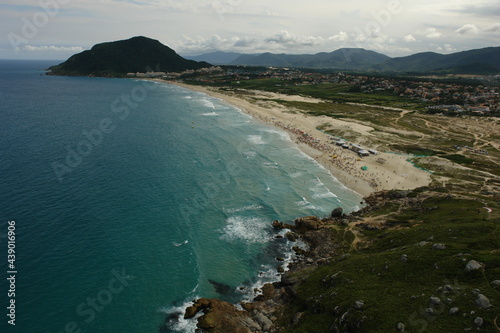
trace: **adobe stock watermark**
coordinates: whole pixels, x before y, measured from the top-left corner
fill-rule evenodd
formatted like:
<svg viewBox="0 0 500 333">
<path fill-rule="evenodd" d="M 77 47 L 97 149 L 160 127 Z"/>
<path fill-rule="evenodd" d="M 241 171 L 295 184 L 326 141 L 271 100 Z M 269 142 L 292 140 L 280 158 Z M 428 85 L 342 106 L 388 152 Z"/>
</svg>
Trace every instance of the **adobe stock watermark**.
<svg viewBox="0 0 500 333">
<path fill-rule="evenodd" d="M 72 0 L 40 0 L 39 2 L 40 10 L 36 12 L 30 17 L 25 16 L 21 18 L 22 26 L 19 34 L 10 31 L 7 36 L 14 51 L 18 53 L 22 46 L 28 45 L 30 40 L 34 39 L 38 35 L 39 31 L 48 25 L 51 19 L 59 14 L 62 6 L 70 2 Z"/>
<path fill-rule="evenodd" d="M 126 274 L 125 269 L 123 267 L 121 271 L 117 269 L 112 269 L 111 272 L 112 277 L 104 287 L 96 293 L 89 296 L 82 302 L 76 306 L 75 311 L 79 318 L 78 320 L 72 321 L 68 321 L 64 326 L 62 330 L 55 333 L 82 333 L 85 326 L 91 324 L 96 318 L 98 314 L 105 310 L 105 308 L 111 304 L 116 297 L 125 290 L 125 288 L 130 286 L 130 282 L 136 279 L 136 277 Z"/>
<path fill-rule="evenodd" d="M 387 3 L 386 8 L 376 11 L 371 11 L 371 15 L 374 19 L 367 22 L 362 29 L 358 26 L 354 28 L 357 35 L 355 41 L 355 47 L 360 48 L 361 46 L 358 40 L 361 39 L 375 39 L 378 37 L 378 33 L 391 25 L 394 16 L 401 14 L 405 10 L 400 0 L 391 0 Z M 347 62 L 350 62 L 352 56 L 356 51 L 352 49 L 346 50 L 344 47 L 343 54 Z"/>
<path fill-rule="evenodd" d="M 52 169 L 55 174 L 58 181 L 61 182 L 64 180 L 64 176 L 72 172 L 81 165 L 85 157 L 89 156 L 92 152 L 104 142 L 105 136 L 113 132 L 119 124 L 124 121 L 129 117 L 131 110 L 137 109 L 140 104 L 146 100 L 150 91 L 157 89 L 158 84 L 144 79 L 140 84 L 136 86 L 127 94 L 123 94 L 112 102 L 110 106 L 110 112 L 109 117 L 105 117 L 98 121 L 93 128 L 83 130 L 82 133 L 83 138 L 75 145 L 66 145 L 65 148 L 67 152 L 65 159 L 58 161 L 51 162 Z"/>
<path fill-rule="evenodd" d="M 224 14 L 227 13 L 230 8 L 234 8 L 240 6 L 243 2 L 243 0 L 217 0 L 211 3 L 211 7 L 215 10 L 220 20 L 223 21 L 225 20 Z"/>
</svg>

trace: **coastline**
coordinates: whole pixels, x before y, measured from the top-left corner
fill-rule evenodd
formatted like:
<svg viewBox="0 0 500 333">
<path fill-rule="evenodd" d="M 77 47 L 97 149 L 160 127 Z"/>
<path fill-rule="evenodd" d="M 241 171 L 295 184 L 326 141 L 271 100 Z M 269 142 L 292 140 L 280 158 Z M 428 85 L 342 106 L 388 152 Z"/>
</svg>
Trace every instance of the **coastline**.
<svg viewBox="0 0 500 333">
<path fill-rule="evenodd" d="M 324 116 L 310 116 L 295 110 L 290 110 L 275 102 L 276 99 L 320 104 L 321 100 L 299 96 L 262 92 L 251 97 L 257 100 L 257 104 L 235 94 L 222 93 L 216 88 L 191 85 L 174 81 L 157 80 L 161 82 L 176 85 L 187 89 L 208 94 L 244 111 L 255 119 L 283 130 L 290 134 L 291 138 L 304 153 L 313 158 L 324 167 L 340 182 L 345 186 L 364 197 L 368 196 L 378 191 L 389 190 L 409 190 L 428 185 L 431 181 L 430 173 L 416 167 L 407 160 L 407 156 L 383 152 L 361 158 L 356 153 L 336 146 L 330 136 L 317 128 L 326 124 L 334 128 L 349 128 L 357 132 L 362 136 L 369 136 L 372 128 L 356 123 L 339 120 Z M 368 170 L 361 170 L 364 166 Z"/>
</svg>

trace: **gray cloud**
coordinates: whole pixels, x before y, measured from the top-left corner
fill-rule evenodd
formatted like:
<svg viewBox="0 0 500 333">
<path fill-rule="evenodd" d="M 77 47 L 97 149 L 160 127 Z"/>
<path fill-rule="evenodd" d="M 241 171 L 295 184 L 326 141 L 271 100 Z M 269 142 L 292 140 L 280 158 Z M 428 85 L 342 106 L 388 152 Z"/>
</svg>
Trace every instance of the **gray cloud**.
<svg viewBox="0 0 500 333">
<path fill-rule="evenodd" d="M 456 12 L 462 14 L 467 14 L 474 15 L 491 17 L 492 16 L 500 16 L 500 4 L 496 4 L 490 3 L 489 4 L 477 5 L 466 5 L 462 8 L 458 9 L 454 9 L 450 10 L 452 12 Z"/>
</svg>

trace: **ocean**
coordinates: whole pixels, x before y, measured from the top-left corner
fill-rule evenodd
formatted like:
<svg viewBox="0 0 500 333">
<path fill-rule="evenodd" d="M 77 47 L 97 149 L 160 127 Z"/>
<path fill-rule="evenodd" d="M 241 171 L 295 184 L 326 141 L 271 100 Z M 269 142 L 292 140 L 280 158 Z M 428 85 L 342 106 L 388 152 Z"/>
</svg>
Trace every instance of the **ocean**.
<svg viewBox="0 0 500 333">
<path fill-rule="evenodd" d="M 357 209 L 362 198 L 338 182 L 328 171 L 298 149 L 287 133 L 262 123 L 223 101 L 204 94 L 169 84 L 127 79 L 46 76 L 43 70 L 58 61 L 4 61 L 0 62 L 0 231 L 1 309 L 0 332 L 111 332 L 134 333 L 179 332 L 194 332 L 196 322 L 183 320 L 180 314 L 190 301 L 198 297 L 216 297 L 233 302 L 252 297 L 254 287 L 277 278 L 277 257 L 291 258 L 290 246 L 285 239 L 276 239 L 271 224 L 273 220 L 290 221 L 297 217 L 311 215 L 325 216 L 338 206 L 349 212 Z M 9 308 L 13 299 L 15 303 L 15 325 L 9 324 Z M 14 244 L 15 262 L 8 262 L 7 250 Z M 14 232 L 16 241 L 7 242 Z"/>
</svg>

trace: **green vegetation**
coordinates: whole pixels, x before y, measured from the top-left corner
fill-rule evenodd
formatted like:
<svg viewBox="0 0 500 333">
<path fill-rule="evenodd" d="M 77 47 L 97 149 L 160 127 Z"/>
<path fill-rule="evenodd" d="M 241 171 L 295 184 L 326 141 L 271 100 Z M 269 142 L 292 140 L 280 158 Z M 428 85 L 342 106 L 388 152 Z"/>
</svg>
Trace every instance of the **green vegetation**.
<svg viewBox="0 0 500 333">
<path fill-rule="evenodd" d="M 474 160 L 472 159 L 459 154 L 451 154 L 449 155 L 443 155 L 442 157 L 447 159 L 453 162 L 460 164 L 464 164 L 468 165 L 469 164 L 473 164 Z"/>
<path fill-rule="evenodd" d="M 404 323 L 408 332 L 458 332 L 473 326 L 473 321 L 478 315 L 486 321 L 480 331 L 494 332 L 493 320 L 499 311 L 477 308 L 473 289 L 478 289 L 489 298 L 492 304 L 500 304 L 500 290 L 493 288 L 490 282 L 500 277 L 500 241 L 498 234 L 500 222 L 498 213 L 487 213 L 483 203 L 478 200 L 457 198 L 437 193 L 413 205 L 405 207 L 398 213 L 393 212 L 387 223 L 393 227 L 372 231 L 358 230 L 364 233 L 363 241 L 366 245 L 358 250 L 351 251 L 347 260 L 335 260 L 302 276 L 305 281 L 298 286 L 296 302 L 286 312 L 292 314 L 304 311 L 304 316 L 297 325 L 291 327 L 285 332 L 331 332 L 334 324 L 345 332 L 395 332 L 398 323 Z M 464 267 L 472 258 L 484 264 L 484 269 L 468 273 Z M 440 297 L 440 305 L 430 305 L 430 296 Z M 459 307 L 459 315 L 449 315 L 448 310 L 453 307 Z M 496 202 L 486 202 L 496 212 L 500 207 Z M 363 309 L 355 309 L 356 301 L 363 301 Z M 445 249 L 435 249 L 434 244 L 445 244 Z M 366 323 L 359 328 L 353 328 L 360 321 Z M 425 312 L 429 308 L 433 308 L 434 314 L 430 315 Z M 429 192 L 415 193 L 420 196 L 429 196 Z M 380 215 L 378 208 L 371 216 Z M 344 321 L 340 320 L 347 311 Z"/>
<path fill-rule="evenodd" d="M 177 54 L 171 49 L 158 41 L 144 37 L 134 37 L 127 40 L 98 44 L 92 47 L 92 49 L 72 56 L 66 61 L 56 66 L 50 68 L 52 75 L 100 76 L 105 77 L 121 77 L 130 72 L 140 72 L 144 73 L 149 71 L 158 72 L 178 72 L 190 69 L 198 69 L 211 66 L 208 63 L 191 61 L 183 58 Z"/>
</svg>

